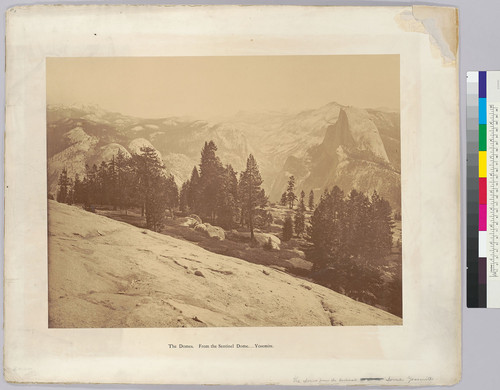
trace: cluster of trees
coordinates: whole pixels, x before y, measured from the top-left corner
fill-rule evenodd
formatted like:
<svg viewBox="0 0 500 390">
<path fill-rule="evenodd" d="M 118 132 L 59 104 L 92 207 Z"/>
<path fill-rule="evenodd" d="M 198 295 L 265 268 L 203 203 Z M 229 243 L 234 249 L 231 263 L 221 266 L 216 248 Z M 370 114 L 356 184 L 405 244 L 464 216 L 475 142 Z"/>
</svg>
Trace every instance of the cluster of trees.
<svg viewBox="0 0 500 390">
<path fill-rule="evenodd" d="M 180 208 L 183 213 L 193 213 L 199 215 L 202 219 L 226 229 L 230 229 L 236 226 L 247 226 L 250 230 L 251 238 L 254 239 L 254 228 L 268 225 L 273 221 L 270 213 L 265 211 L 264 207 L 268 204 L 268 199 L 262 186 L 263 181 L 256 161 L 252 153 L 248 157 L 245 170 L 238 175 L 230 164 L 224 165 L 216 154 L 217 147 L 213 141 L 205 142 L 205 144 L 201 152 L 201 160 L 199 168 L 194 166 L 190 179 L 183 183 L 180 193 Z"/>
<path fill-rule="evenodd" d="M 70 204 L 82 204 L 89 209 L 97 205 L 108 205 L 116 209 L 126 210 L 132 207 L 140 207 L 142 216 L 146 216 L 146 227 L 158 232 L 164 225 L 165 219 L 169 212 L 173 217 L 173 210 L 179 206 L 182 213 L 193 213 L 198 215 L 204 220 L 227 229 L 233 228 L 237 225 L 246 226 L 250 229 L 252 240 L 254 236 L 254 228 L 269 225 L 272 221 L 272 214 L 263 208 L 268 204 L 268 199 L 262 186 L 263 181 L 256 161 L 252 153 L 248 156 L 246 169 L 238 175 L 231 165 L 223 165 L 216 153 L 217 147 L 213 141 L 205 142 L 201 154 L 200 167 L 193 167 L 191 177 L 182 186 L 179 194 L 173 175 L 165 175 L 164 166 L 154 149 L 150 147 L 141 148 L 140 153 L 127 157 L 121 150 L 108 161 L 104 161 L 98 166 L 86 167 L 86 173 L 82 179 L 77 173 L 74 179 L 69 178 L 66 169 L 61 172 L 58 184 L 57 201 Z"/>
<path fill-rule="evenodd" d="M 305 198 L 305 192 L 301 190 L 300 198 L 299 202 L 296 208 L 293 220 L 291 216 L 287 216 L 284 221 L 282 232 L 283 241 L 289 241 L 293 237 L 294 231 L 298 238 L 302 236 L 306 233 L 306 218 L 305 211 L 306 213 Z"/>
<path fill-rule="evenodd" d="M 283 206 L 289 205 L 287 206 L 291 209 L 293 209 L 295 203 L 298 199 L 295 193 L 295 178 L 292 174 L 289 179 L 286 191 L 282 195 L 279 203 Z M 308 204 L 309 210 L 313 210 L 315 205 L 314 200 L 314 194 L 313 190 L 310 190 L 309 195 Z M 301 193 L 301 200 L 306 196 L 303 190 Z"/>
<path fill-rule="evenodd" d="M 335 186 L 331 191 L 325 191 L 311 218 L 311 225 L 309 231 L 309 240 L 313 244 L 308 256 L 313 263 L 313 271 L 316 279 L 334 290 L 370 304 L 376 304 L 379 300 L 376 294 L 380 293 L 383 284 L 382 275 L 378 264 L 391 253 L 392 245 L 392 231 L 393 227 L 392 210 L 388 201 L 379 196 L 375 190 L 370 197 L 353 189 L 347 197 L 339 187 Z"/>
<path fill-rule="evenodd" d="M 263 209 L 268 203 L 268 198 L 261 186 L 263 181 L 255 158 L 251 153 L 247 160 L 246 169 L 238 175 L 231 165 L 223 165 L 216 153 L 217 147 L 212 140 L 203 145 L 199 167 L 193 167 L 191 177 L 182 186 L 179 192 L 173 176 L 165 175 L 164 166 L 154 149 L 150 147 L 142 147 L 139 153 L 128 157 L 121 151 L 109 161 L 104 161 L 98 166 L 86 167 L 86 175 L 81 179 L 77 173 L 74 179 L 69 178 L 65 168 L 60 175 L 58 184 L 57 201 L 70 204 L 83 204 L 88 208 L 98 205 L 108 205 L 116 209 L 126 210 L 132 207 L 140 207 L 142 216 L 146 216 L 146 228 L 157 231 L 162 229 L 167 214 L 174 215 L 173 211 L 178 207 L 182 213 L 195 213 L 205 220 L 229 230 L 237 225 L 246 226 L 250 229 L 252 240 L 254 236 L 254 228 L 269 225 L 272 221 L 272 214 Z"/>
<path fill-rule="evenodd" d="M 77 173 L 73 179 L 68 177 L 67 170 L 63 169 L 59 177 L 56 200 L 63 203 L 74 204 L 83 204 L 86 209 L 92 209 L 97 205 L 104 205 L 111 206 L 115 209 L 125 210 L 135 207 L 141 208 L 141 215 L 146 217 L 146 227 L 157 232 L 163 227 L 165 219 L 169 213 L 173 216 L 173 210 L 178 204 L 178 188 L 172 175 L 165 175 L 164 166 L 154 149 L 150 147 L 142 147 L 139 153 L 127 157 L 121 150 L 108 161 L 102 161 L 100 165 L 86 166 L 85 175 L 81 178 Z"/>
<path fill-rule="evenodd" d="M 289 241 L 293 236 L 294 232 L 299 237 L 306 233 L 306 221 L 305 214 L 306 210 L 305 201 L 305 192 L 302 190 L 300 194 L 300 200 L 295 196 L 295 178 L 292 174 L 289 179 L 287 186 L 287 190 L 282 194 L 280 203 L 283 207 L 287 205 L 292 210 L 296 201 L 299 200 L 298 204 L 295 210 L 293 221 L 291 216 L 286 216 L 283 226 L 283 241 Z M 315 206 L 314 201 L 314 192 L 311 190 L 309 194 L 308 203 L 309 210 L 313 211 Z"/>
</svg>

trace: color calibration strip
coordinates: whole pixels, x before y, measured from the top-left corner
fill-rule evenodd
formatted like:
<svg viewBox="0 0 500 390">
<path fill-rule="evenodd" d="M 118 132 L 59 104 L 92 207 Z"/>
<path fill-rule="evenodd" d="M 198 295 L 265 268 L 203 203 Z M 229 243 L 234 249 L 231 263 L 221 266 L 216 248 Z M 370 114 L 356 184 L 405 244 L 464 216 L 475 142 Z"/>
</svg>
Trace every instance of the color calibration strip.
<svg viewBox="0 0 500 390">
<path fill-rule="evenodd" d="M 499 124 L 500 102 L 500 72 L 481 71 L 467 73 L 467 227 L 467 307 L 500 307 L 500 269 L 498 259 L 500 244 L 499 210 L 500 180 L 498 176 L 500 165 L 500 128 Z"/>
</svg>

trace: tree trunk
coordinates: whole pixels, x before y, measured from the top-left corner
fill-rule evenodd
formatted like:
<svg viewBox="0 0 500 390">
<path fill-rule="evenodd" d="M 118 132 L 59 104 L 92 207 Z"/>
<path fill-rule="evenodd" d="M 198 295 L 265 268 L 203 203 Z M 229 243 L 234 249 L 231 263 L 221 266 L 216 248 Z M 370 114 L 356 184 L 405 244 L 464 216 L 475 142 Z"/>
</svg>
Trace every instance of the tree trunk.
<svg viewBox="0 0 500 390">
<path fill-rule="evenodd" d="M 255 237 L 254 236 L 253 217 L 253 215 L 251 212 L 249 216 L 249 221 L 251 236 L 251 241 L 254 241 Z"/>
</svg>

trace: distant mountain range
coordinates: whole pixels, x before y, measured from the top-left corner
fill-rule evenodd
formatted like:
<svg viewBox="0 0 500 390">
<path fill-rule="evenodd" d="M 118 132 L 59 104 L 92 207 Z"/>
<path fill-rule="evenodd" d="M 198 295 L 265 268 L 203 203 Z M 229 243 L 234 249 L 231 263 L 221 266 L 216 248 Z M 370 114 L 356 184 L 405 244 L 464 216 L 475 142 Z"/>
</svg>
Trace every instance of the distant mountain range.
<svg viewBox="0 0 500 390">
<path fill-rule="evenodd" d="M 154 147 L 169 173 L 173 174 L 179 185 L 189 178 L 193 166 L 199 165 L 201 149 L 205 141 L 213 140 L 218 148 L 218 155 L 224 164 L 231 164 L 237 172 L 243 170 L 249 153 L 256 157 L 264 181 L 263 185 L 271 201 L 278 201 L 285 188 L 290 175 L 295 175 L 297 184 L 297 193 L 303 190 L 307 193 L 312 189 L 318 197 L 325 188 L 330 188 L 336 184 L 346 191 L 355 188 L 364 192 L 371 192 L 375 189 L 396 208 L 400 208 L 400 113 L 389 109 L 363 109 L 330 103 L 319 108 L 295 113 L 267 112 L 240 112 L 231 117 L 209 121 L 183 117 L 172 117 L 157 119 L 144 119 L 106 111 L 96 106 L 83 106 L 47 105 L 47 118 L 48 191 L 56 193 L 59 173 L 66 166 L 70 177 L 77 173 L 84 175 L 86 163 L 90 165 L 109 159 L 120 149 L 126 154 L 137 152 L 143 144 Z"/>
</svg>

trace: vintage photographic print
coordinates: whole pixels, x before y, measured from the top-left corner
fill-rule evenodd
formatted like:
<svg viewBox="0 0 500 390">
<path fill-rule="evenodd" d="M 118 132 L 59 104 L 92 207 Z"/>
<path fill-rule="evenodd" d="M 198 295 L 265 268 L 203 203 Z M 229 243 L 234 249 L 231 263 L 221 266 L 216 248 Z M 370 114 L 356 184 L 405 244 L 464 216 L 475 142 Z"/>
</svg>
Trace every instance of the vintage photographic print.
<svg viewBox="0 0 500 390">
<path fill-rule="evenodd" d="M 402 325 L 402 262 L 400 110 L 400 55 L 306 55 L 302 56 L 166 57 L 50 57 L 46 59 L 46 95 L 48 230 L 48 323 L 50 328 L 236 327 Z"/>
</svg>

